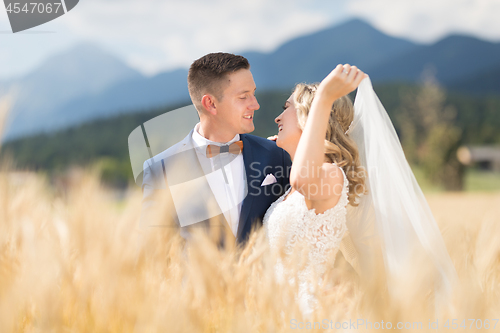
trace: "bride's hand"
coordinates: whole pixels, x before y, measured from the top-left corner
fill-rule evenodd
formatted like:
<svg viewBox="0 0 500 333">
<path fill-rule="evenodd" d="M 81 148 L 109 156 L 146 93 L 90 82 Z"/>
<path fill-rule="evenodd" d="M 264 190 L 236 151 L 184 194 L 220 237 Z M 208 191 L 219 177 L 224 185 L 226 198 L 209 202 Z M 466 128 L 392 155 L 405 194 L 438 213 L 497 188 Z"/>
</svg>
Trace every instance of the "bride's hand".
<svg viewBox="0 0 500 333">
<path fill-rule="evenodd" d="M 350 66 L 349 64 L 341 65 L 339 64 L 328 76 L 323 79 L 318 88 L 318 93 L 321 97 L 333 102 L 337 99 L 348 94 L 356 89 L 364 78 L 368 77 L 366 74 L 355 66 Z"/>
</svg>

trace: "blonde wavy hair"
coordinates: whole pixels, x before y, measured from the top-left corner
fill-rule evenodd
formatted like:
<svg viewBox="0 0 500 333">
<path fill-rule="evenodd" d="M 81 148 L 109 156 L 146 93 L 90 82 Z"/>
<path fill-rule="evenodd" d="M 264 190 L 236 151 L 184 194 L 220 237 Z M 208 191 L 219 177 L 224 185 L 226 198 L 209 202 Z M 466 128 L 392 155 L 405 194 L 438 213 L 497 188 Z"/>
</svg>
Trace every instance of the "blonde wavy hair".
<svg viewBox="0 0 500 333">
<path fill-rule="evenodd" d="M 325 162 L 330 163 L 334 162 L 344 170 L 349 183 L 349 191 L 348 196 L 349 202 L 353 207 L 358 205 L 357 200 L 361 195 L 367 193 L 365 182 L 365 169 L 360 165 L 358 149 L 356 145 L 345 132 L 347 131 L 354 117 L 354 106 L 349 96 L 343 96 L 334 102 L 329 118 L 325 141 Z M 293 92 L 293 99 L 297 114 L 299 126 L 303 131 L 305 126 L 312 102 L 318 87 L 319 83 L 310 84 L 298 83 Z"/>
</svg>

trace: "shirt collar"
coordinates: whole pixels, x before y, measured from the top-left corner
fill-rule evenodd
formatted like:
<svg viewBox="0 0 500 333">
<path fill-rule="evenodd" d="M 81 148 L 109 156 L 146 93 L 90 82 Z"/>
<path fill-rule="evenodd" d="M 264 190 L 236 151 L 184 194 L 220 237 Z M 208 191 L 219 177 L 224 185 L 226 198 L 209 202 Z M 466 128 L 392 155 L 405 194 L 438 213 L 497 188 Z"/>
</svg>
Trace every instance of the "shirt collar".
<svg viewBox="0 0 500 333">
<path fill-rule="evenodd" d="M 199 131 L 200 123 L 197 123 L 194 128 L 194 130 L 192 136 L 193 141 L 196 148 L 196 149 L 206 157 L 206 146 L 210 144 L 218 146 L 229 145 L 235 142 L 240 140 L 240 135 L 236 134 L 234 138 L 228 142 L 224 143 L 215 142 L 207 139 L 200 134 L 199 135 Z"/>
</svg>

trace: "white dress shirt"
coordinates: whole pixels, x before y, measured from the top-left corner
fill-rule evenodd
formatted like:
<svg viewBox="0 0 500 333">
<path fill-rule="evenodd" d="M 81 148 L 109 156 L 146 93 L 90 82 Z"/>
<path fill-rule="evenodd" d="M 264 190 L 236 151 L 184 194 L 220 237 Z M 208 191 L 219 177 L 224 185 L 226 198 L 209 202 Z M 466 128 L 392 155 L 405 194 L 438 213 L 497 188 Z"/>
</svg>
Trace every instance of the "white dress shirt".
<svg viewBox="0 0 500 333">
<path fill-rule="evenodd" d="M 242 203 L 247 193 L 246 176 L 244 167 L 243 154 L 236 155 L 228 152 L 222 153 L 209 159 L 206 155 L 206 148 L 209 144 L 218 146 L 229 145 L 241 139 L 238 133 L 233 139 L 226 143 L 213 142 L 199 134 L 199 129 L 200 123 L 197 123 L 194 129 L 192 137 L 193 142 L 198 158 L 203 169 L 209 185 L 235 237 L 237 233 Z"/>
</svg>

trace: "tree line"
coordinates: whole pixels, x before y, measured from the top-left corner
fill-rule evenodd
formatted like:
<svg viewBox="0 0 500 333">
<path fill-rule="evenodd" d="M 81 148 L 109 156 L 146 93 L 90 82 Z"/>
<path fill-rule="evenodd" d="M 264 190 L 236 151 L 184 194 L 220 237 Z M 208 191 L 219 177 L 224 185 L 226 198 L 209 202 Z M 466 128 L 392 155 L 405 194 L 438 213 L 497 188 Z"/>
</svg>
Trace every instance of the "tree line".
<svg viewBox="0 0 500 333">
<path fill-rule="evenodd" d="M 422 85 L 395 84 L 375 85 L 375 90 L 389 114 L 399 136 L 408 161 L 412 164 L 420 167 L 428 178 L 449 190 L 460 190 L 463 186 L 464 167 L 457 160 L 456 151 L 459 146 L 467 144 L 500 144 L 500 96 L 480 96 L 466 95 L 447 91 L 431 78 L 427 78 Z M 183 104 L 162 107 L 147 111 L 132 112 L 94 121 L 51 133 L 39 134 L 14 140 L 4 143 L 0 155 L 12 157 L 17 168 L 35 170 L 45 172 L 51 176 L 56 175 L 74 166 L 98 168 L 104 183 L 116 187 L 126 187 L 134 182 L 128 152 L 128 137 L 132 130 L 148 120 L 169 111 L 191 103 L 187 101 Z M 261 107 L 255 114 L 254 120 L 256 129 L 252 134 L 265 137 L 278 133 L 274 118 L 281 113 L 284 102 L 290 95 L 291 91 L 268 91 L 256 94 Z"/>
</svg>

